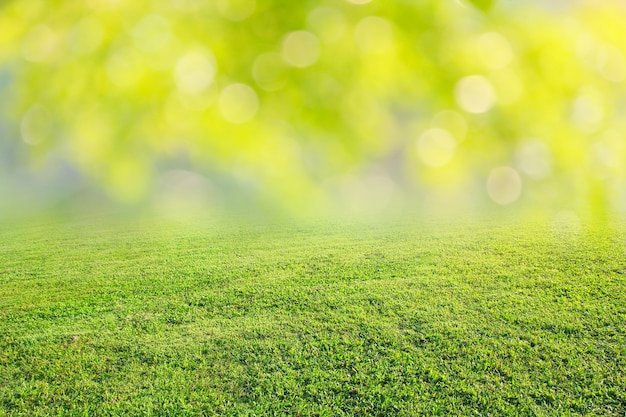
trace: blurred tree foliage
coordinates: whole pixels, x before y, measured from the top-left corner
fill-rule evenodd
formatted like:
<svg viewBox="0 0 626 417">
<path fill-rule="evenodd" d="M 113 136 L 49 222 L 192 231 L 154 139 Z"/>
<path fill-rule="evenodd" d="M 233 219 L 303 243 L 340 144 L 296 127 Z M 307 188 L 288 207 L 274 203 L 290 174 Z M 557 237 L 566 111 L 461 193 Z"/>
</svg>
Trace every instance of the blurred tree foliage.
<svg viewBox="0 0 626 417">
<path fill-rule="evenodd" d="M 3 2 L 0 6 L 0 116 L 3 139 L 29 151 L 22 163 L 34 171 L 52 159 L 62 161 L 121 201 L 141 200 L 158 188 L 164 172 L 172 167 L 197 174 L 225 188 L 239 188 L 301 209 L 335 201 L 339 206 L 382 208 L 394 201 L 452 201 L 466 205 L 484 201 L 560 209 L 625 209 L 624 143 L 626 100 L 623 89 L 626 76 L 626 9 L 620 2 L 528 2 L 472 0 L 472 4 L 459 0 L 373 0 L 281 2 L 274 0 L 158 0 L 148 1 L 92 0 L 73 2 L 32 0 Z"/>
</svg>

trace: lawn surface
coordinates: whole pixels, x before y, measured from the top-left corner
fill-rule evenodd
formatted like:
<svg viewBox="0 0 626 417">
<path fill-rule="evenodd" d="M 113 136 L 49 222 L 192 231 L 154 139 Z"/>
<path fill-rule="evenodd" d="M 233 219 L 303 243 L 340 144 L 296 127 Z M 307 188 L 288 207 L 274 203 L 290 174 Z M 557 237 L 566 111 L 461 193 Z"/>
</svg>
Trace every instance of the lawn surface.
<svg viewBox="0 0 626 417">
<path fill-rule="evenodd" d="M 99 415 L 341 416 L 488 415 L 626 415 L 626 235 L 623 228 L 584 229 L 565 225 L 476 223 L 420 226 L 331 223 L 281 226 L 174 222 L 103 223 L 91 222 L 5 227 L 0 229 L 0 416 Z"/>
</svg>

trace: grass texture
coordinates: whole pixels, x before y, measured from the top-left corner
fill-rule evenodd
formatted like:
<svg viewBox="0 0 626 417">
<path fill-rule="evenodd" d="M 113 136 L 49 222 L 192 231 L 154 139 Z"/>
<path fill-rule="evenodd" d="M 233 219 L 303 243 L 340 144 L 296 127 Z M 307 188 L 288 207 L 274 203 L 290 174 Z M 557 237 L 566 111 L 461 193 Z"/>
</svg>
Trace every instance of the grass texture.
<svg viewBox="0 0 626 417">
<path fill-rule="evenodd" d="M 622 416 L 626 414 L 626 246 L 623 229 L 571 227 L 566 225 L 485 223 L 409 225 L 404 224 L 330 223 L 273 226 L 247 223 L 91 222 L 6 227 L 0 229 L 0 416 L 320 416 L 509 415 L 513 416 L 574 415 Z"/>
</svg>

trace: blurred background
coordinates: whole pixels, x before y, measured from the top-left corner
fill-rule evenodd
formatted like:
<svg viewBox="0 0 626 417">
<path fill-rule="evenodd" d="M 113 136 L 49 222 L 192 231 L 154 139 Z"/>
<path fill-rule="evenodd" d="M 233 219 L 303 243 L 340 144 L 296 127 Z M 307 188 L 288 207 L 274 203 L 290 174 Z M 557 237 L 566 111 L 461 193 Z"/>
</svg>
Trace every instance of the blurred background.
<svg viewBox="0 0 626 417">
<path fill-rule="evenodd" d="M 626 90 L 626 5 L 623 1 L 355 0 L 283 2 L 276 0 L 87 0 L 83 1 L 7 0 L 0 2 L 0 215 L 69 209 L 87 212 L 111 205 L 168 212 L 251 210 L 293 214 L 383 214 L 406 210 L 451 214 L 492 210 L 566 217 L 600 218 L 626 211 Z"/>
</svg>

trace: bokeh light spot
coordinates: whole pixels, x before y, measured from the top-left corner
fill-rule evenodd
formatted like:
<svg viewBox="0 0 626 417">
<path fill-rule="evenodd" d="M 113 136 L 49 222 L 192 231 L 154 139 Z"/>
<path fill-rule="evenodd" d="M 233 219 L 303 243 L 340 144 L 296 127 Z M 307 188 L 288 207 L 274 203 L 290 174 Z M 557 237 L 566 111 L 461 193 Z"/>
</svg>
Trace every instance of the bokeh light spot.
<svg viewBox="0 0 626 417">
<path fill-rule="evenodd" d="M 431 120 L 431 127 L 443 129 L 451 134 L 457 142 L 463 141 L 467 132 L 467 122 L 464 116 L 457 112 L 452 110 L 445 110 L 437 113 Z"/>
<path fill-rule="evenodd" d="M 590 157 L 594 176 L 601 178 L 605 178 L 610 169 L 617 166 L 617 159 L 611 149 L 603 142 L 594 142 L 590 148 Z"/>
<path fill-rule="evenodd" d="M 106 72 L 109 79 L 113 84 L 119 87 L 125 87 L 130 86 L 137 82 L 141 76 L 143 69 L 142 64 L 137 56 L 135 51 L 129 48 L 124 49 L 118 49 L 110 56 L 106 64 Z"/>
<path fill-rule="evenodd" d="M 485 66 L 490 69 L 501 69 L 510 64 L 514 57 L 512 49 L 507 39 L 503 36 L 496 32 L 487 32 L 478 37 L 477 41 L 477 45 L 480 56 Z"/>
<path fill-rule="evenodd" d="M 214 80 L 216 69 L 211 55 L 207 52 L 189 52 L 180 58 L 176 64 L 174 71 L 175 81 L 179 90 L 184 93 L 194 95 L 200 94 L 211 86 Z"/>
<path fill-rule="evenodd" d="M 626 146 L 622 137 L 619 133 L 613 130 L 609 130 L 600 135 L 590 147 L 589 159 L 591 172 L 596 178 L 605 179 L 616 178 L 618 173 L 623 170 L 624 150 Z"/>
<path fill-rule="evenodd" d="M 31 29 L 24 39 L 22 46 L 22 55 L 27 61 L 34 62 L 39 62 L 46 61 L 52 54 L 55 50 L 58 42 L 58 36 L 52 29 L 45 25 L 38 25 Z"/>
<path fill-rule="evenodd" d="M 434 167 L 439 167 L 447 164 L 453 157 L 456 147 L 456 142 L 450 133 L 446 130 L 439 128 L 432 128 L 423 133 L 418 139 L 416 143 L 416 148 L 419 158 L 427 165 Z"/>
<path fill-rule="evenodd" d="M 252 68 L 252 75 L 256 83 L 265 90 L 272 91 L 282 88 L 287 83 L 287 68 L 279 53 L 269 52 L 259 55 L 254 62 Z"/>
<path fill-rule="evenodd" d="M 577 97 L 572 104 L 571 113 L 572 122 L 581 130 L 585 132 L 593 132 L 598 130 L 604 118 L 604 110 L 602 105 L 599 101 L 595 94 L 589 94 L 583 93 Z"/>
<path fill-rule="evenodd" d="M 612 46 L 603 46 L 598 53 L 597 70 L 603 77 L 609 81 L 617 83 L 624 81 L 626 78 L 626 60 L 620 50 Z"/>
<path fill-rule="evenodd" d="M 393 44 L 393 32 L 390 23 L 386 20 L 377 16 L 368 16 L 359 21 L 355 28 L 354 34 L 357 45 L 364 53 L 377 54 L 385 52 L 391 48 Z"/>
<path fill-rule="evenodd" d="M 282 46 L 282 56 L 285 61 L 292 66 L 302 68 L 311 66 L 318 61 L 321 52 L 318 38 L 313 33 L 306 31 L 296 31 L 290 33 L 283 39 Z"/>
<path fill-rule="evenodd" d="M 206 109 L 212 105 L 217 99 L 217 89 L 215 85 L 214 85 L 209 88 L 198 94 L 189 94 L 179 93 L 178 98 L 185 108 L 189 110 L 197 111 L 201 111 Z"/>
<path fill-rule="evenodd" d="M 259 102 L 257 94 L 252 88 L 247 85 L 239 83 L 235 83 L 226 87 L 221 91 L 218 102 L 220 113 L 224 119 L 233 124 L 240 124 L 250 121 L 256 114 L 259 107 Z"/>
<path fill-rule="evenodd" d="M 87 0 L 88 5 L 95 10 L 112 10 L 117 8 L 123 4 L 124 0 Z"/>
<path fill-rule="evenodd" d="M 463 78 L 455 85 L 455 98 L 458 105 L 464 110 L 469 113 L 484 113 L 490 110 L 496 104 L 496 95 L 493 87 L 490 81 L 483 76 L 477 75 L 471 75 Z"/>
<path fill-rule="evenodd" d="M 172 40 L 172 35 L 170 29 L 170 25 L 169 21 L 160 15 L 153 14 L 145 17 L 136 24 L 132 31 L 133 40 L 136 46 L 143 51 L 150 52 L 162 48 Z"/>
<path fill-rule="evenodd" d="M 222 16 L 227 19 L 233 21 L 240 21 L 244 20 L 253 14 L 255 10 L 256 6 L 256 0 L 217 0 L 217 6 L 219 11 Z"/>
<path fill-rule="evenodd" d="M 20 125 L 20 131 L 22 140 L 29 145 L 36 145 L 44 141 L 50 134 L 52 127 L 52 121 L 50 113 L 48 109 L 42 105 L 38 104 L 34 104 L 28 109 L 22 117 Z"/>
<path fill-rule="evenodd" d="M 486 186 L 487 192 L 490 198 L 496 203 L 500 205 L 508 205 L 518 200 L 521 194 L 522 188 L 522 181 L 518 172 L 510 167 L 504 166 L 493 169 L 488 176 Z"/>
<path fill-rule="evenodd" d="M 340 10 L 330 7 L 318 7 L 310 12 L 307 17 L 307 24 L 320 38 L 324 43 L 332 43 L 338 41 L 345 34 L 347 27 L 344 15 Z"/>
<path fill-rule="evenodd" d="M 104 34 L 104 29 L 101 22 L 95 16 L 88 16 L 83 18 L 72 27 L 68 39 L 69 47 L 72 52 L 77 55 L 86 55 L 92 53 L 99 47 L 102 42 Z"/>
<path fill-rule="evenodd" d="M 549 177 L 552 173 L 552 156 L 549 148 L 543 141 L 535 139 L 527 139 L 520 144 L 516 151 L 516 165 L 518 169 L 531 178 L 539 180 Z"/>
</svg>

